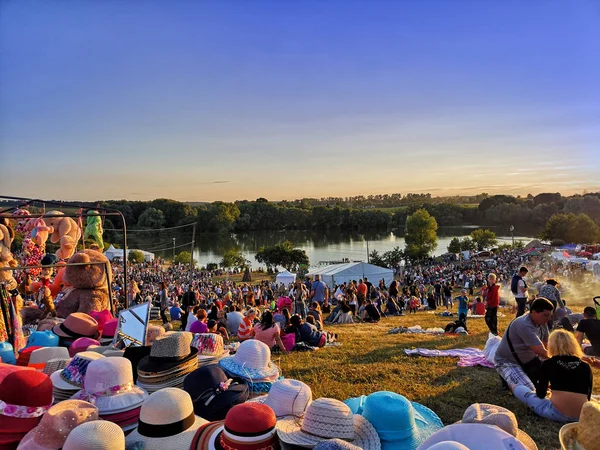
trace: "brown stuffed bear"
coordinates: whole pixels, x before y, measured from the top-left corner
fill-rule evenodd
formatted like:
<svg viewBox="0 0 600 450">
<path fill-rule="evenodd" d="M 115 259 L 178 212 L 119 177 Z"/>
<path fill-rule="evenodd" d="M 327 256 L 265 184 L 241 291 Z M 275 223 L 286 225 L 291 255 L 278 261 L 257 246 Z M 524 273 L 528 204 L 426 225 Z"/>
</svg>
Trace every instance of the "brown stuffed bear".
<svg viewBox="0 0 600 450">
<path fill-rule="evenodd" d="M 68 260 L 68 264 L 75 263 L 104 262 L 108 264 L 94 264 L 75 266 L 67 265 L 63 278 L 64 282 L 73 285 L 59 302 L 55 306 L 58 317 L 65 318 L 73 312 L 82 312 L 88 314 L 93 311 L 99 311 L 110 309 L 108 285 L 112 279 L 112 273 L 110 264 L 107 259 L 102 253 L 92 250 L 84 250 L 75 254 Z M 106 274 L 106 266 L 109 270 Z"/>
</svg>

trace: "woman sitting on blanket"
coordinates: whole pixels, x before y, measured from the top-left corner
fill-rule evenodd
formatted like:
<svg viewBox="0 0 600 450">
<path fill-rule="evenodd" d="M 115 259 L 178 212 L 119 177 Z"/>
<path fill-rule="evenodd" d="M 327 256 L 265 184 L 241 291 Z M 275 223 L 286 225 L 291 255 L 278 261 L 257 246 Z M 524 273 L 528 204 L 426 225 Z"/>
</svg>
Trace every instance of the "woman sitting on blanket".
<svg viewBox="0 0 600 450">
<path fill-rule="evenodd" d="M 517 385 L 513 392 L 515 396 L 534 411 L 539 416 L 558 422 L 573 422 L 578 421 L 582 405 L 591 398 L 593 382 L 593 375 L 589 364 L 581 359 L 583 355 L 581 349 L 572 333 L 564 330 L 556 330 L 550 334 L 548 345 L 548 353 L 550 358 L 542 363 L 538 385 L 536 393 L 523 385 Z M 548 384 L 552 390 L 551 398 L 547 400 Z"/>
<path fill-rule="evenodd" d="M 336 317 L 333 319 L 332 323 L 339 324 L 353 324 L 354 322 L 353 318 L 351 314 L 351 309 L 345 301 L 340 301 L 340 310 Z"/>
<path fill-rule="evenodd" d="M 309 323 L 303 322 L 300 316 L 294 315 L 291 319 L 291 329 L 293 329 L 296 334 L 296 343 L 300 342 L 304 342 L 310 346 L 315 347 L 324 347 L 329 342 L 335 342 L 335 336 L 325 332 L 319 332 L 315 326 Z"/>
</svg>

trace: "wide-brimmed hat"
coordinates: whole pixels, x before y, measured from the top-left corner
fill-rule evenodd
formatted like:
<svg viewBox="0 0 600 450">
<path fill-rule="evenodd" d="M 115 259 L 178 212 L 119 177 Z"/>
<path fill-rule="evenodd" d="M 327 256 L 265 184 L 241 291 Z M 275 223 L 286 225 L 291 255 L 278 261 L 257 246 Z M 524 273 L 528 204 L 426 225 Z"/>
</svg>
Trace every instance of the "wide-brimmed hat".
<svg viewBox="0 0 600 450">
<path fill-rule="evenodd" d="M 138 376 L 155 374 L 172 370 L 181 366 L 193 359 L 195 359 L 199 350 L 191 346 L 192 334 L 188 332 L 168 332 L 156 339 L 153 343 L 150 349 L 150 355 L 145 357 L 140 360 L 137 367 L 138 371 Z"/>
<path fill-rule="evenodd" d="M 244 450 L 279 449 L 279 440 L 275 430 L 276 418 L 272 409 L 265 405 L 258 403 L 245 403 L 233 407 L 227 414 L 224 421 L 212 422 L 203 426 L 197 431 L 191 444 L 190 450 L 223 450 L 227 449 Z"/>
<path fill-rule="evenodd" d="M 75 399 L 84 400 L 96 405 L 101 415 L 126 411 L 139 407 L 148 396 L 147 392 L 134 385 L 131 361 L 121 357 L 106 357 L 91 362 L 88 367 L 84 382 L 84 387 L 71 398 Z"/>
<path fill-rule="evenodd" d="M 372 450 L 382 449 L 380 439 L 374 427 L 361 415 L 353 414 L 349 407 L 341 401 L 328 398 L 319 398 L 310 404 L 303 419 L 291 418 L 279 420 L 277 424 L 277 432 L 281 440 L 288 444 L 312 448 L 323 441 L 336 438 L 345 440 L 363 449 Z"/>
<path fill-rule="evenodd" d="M 469 423 L 494 425 L 500 428 L 516 438 L 520 441 L 530 450 L 537 450 L 537 446 L 531 437 L 526 433 L 518 428 L 518 423 L 515 414 L 511 411 L 505 408 L 491 404 L 481 403 L 476 403 L 468 407 L 465 411 L 461 423 Z"/>
<path fill-rule="evenodd" d="M 107 357 L 123 357 L 125 352 L 125 351 L 109 345 L 109 346 L 96 345 L 92 345 L 86 350 L 89 351 L 99 353 Z"/>
<path fill-rule="evenodd" d="M 278 418 L 288 416 L 302 417 L 312 401 L 312 392 L 309 386 L 300 381 L 291 379 L 282 379 L 273 383 L 272 387 L 267 395 L 262 396 L 251 399 L 250 402 L 257 402 L 262 403 L 270 407 L 275 413 Z"/>
<path fill-rule="evenodd" d="M 440 450 L 453 449 L 457 449 L 457 443 L 463 446 L 458 449 L 465 448 L 472 450 L 504 450 L 508 449 L 517 450 L 527 450 L 527 447 L 518 439 L 497 426 L 480 423 L 458 423 L 444 427 L 433 434 L 422 443 L 417 450 L 428 450 L 433 447 Z M 442 446 L 442 443 L 451 441 L 453 446 L 446 445 Z"/>
<path fill-rule="evenodd" d="M 88 366 L 93 361 L 104 357 L 103 355 L 93 352 L 81 352 L 74 356 L 66 367 L 62 370 L 52 373 L 51 378 L 54 387 L 60 389 L 65 390 L 76 391 L 82 388 Z"/>
<path fill-rule="evenodd" d="M 26 348 L 35 346 L 46 347 L 55 347 L 59 345 L 59 340 L 56 334 L 49 330 L 43 331 L 35 331 L 30 334 L 28 338 Z"/>
<path fill-rule="evenodd" d="M 98 325 L 98 329 L 99 333 L 103 334 L 103 330 L 107 323 L 111 320 L 115 320 L 112 314 L 109 310 L 104 310 L 100 311 L 94 311 L 90 312 L 90 316 L 91 316 L 97 321 Z"/>
<path fill-rule="evenodd" d="M 18 450 L 58 450 L 62 448 L 69 433 L 77 426 L 85 422 L 96 420 L 99 418 L 98 409 L 90 403 L 78 400 L 67 400 L 58 403 L 50 408 L 43 416 L 38 426 L 31 430 L 23 439 L 18 446 Z"/>
<path fill-rule="evenodd" d="M 580 413 L 579 422 L 564 425 L 560 430 L 559 436 L 561 448 L 565 450 L 580 447 L 586 450 L 598 448 L 600 444 L 600 403 L 595 401 L 587 401 L 583 406 Z"/>
<path fill-rule="evenodd" d="M 67 366 L 71 359 L 69 358 L 51 358 L 46 364 L 42 372 L 49 376 L 53 373 L 57 371 L 63 370 Z M 64 349 L 68 351 L 67 349 L 63 347 Z M 68 352 L 67 355 L 68 357 Z"/>
<path fill-rule="evenodd" d="M 361 415 L 373 425 L 380 437 L 382 449 L 387 450 L 398 448 L 410 450 L 415 449 L 426 439 L 435 432 L 443 427 L 442 421 L 432 410 L 416 402 L 411 402 L 403 396 L 394 392 L 380 391 L 367 396 L 349 399 L 345 402 L 353 412 Z"/>
<path fill-rule="evenodd" d="M 49 361 L 53 359 L 60 358 L 69 358 L 69 352 L 67 348 L 63 347 L 42 347 L 44 348 L 37 349 L 32 352 L 29 359 L 28 367 L 32 367 L 38 370 L 43 370 L 46 366 Z"/>
<path fill-rule="evenodd" d="M 273 381 L 279 376 L 279 369 L 271 360 L 271 350 L 267 345 L 260 341 L 252 339 L 241 343 L 235 355 L 221 359 L 218 364 L 227 372 L 233 375 L 252 381 L 260 381 L 274 377 L 269 381 Z"/>
<path fill-rule="evenodd" d="M 90 338 L 77 338 L 69 347 L 69 353 L 71 357 L 75 356 L 78 353 L 86 351 L 92 345 L 100 345 L 100 342 L 94 339 Z"/>
<path fill-rule="evenodd" d="M 200 426 L 204 425 L 207 421 L 195 415 L 192 400 L 188 393 L 178 388 L 165 388 L 150 395 L 142 405 L 138 427 L 127 436 L 126 441 L 128 445 L 137 442 L 142 442 L 144 450 L 185 449 L 189 448 L 196 431 Z"/>
<path fill-rule="evenodd" d="M 123 430 L 117 425 L 107 421 L 97 420 L 84 423 L 75 428 L 69 435 L 66 440 L 62 450 L 79 450 L 83 449 L 102 450 L 125 450 L 125 438 Z"/>
<path fill-rule="evenodd" d="M 81 337 L 87 337 L 95 339 L 99 337 L 98 326 L 98 322 L 88 314 L 76 312 L 71 314 L 60 324 L 53 327 L 52 331 L 60 337 L 74 340 Z"/>
<path fill-rule="evenodd" d="M 188 375 L 183 382 L 183 389 L 190 394 L 194 405 L 194 410 L 197 415 L 211 421 L 223 420 L 228 412 L 233 406 L 243 403 L 248 399 L 249 393 L 247 382 L 239 378 L 231 379 L 225 373 L 217 364 L 211 364 L 197 369 Z"/>
<path fill-rule="evenodd" d="M 316 450 L 360 450 L 360 448 L 348 442 L 344 441 L 340 439 L 333 439 L 325 441 L 323 441 L 313 448 Z"/>
<path fill-rule="evenodd" d="M 4 445 L 14 448 L 23 437 L 40 422 L 42 417 L 50 407 L 52 402 L 52 384 L 48 376 L 35 370 L 19 369 L 8 373 L 0 384 L 0 448 Z"/>
</svg>

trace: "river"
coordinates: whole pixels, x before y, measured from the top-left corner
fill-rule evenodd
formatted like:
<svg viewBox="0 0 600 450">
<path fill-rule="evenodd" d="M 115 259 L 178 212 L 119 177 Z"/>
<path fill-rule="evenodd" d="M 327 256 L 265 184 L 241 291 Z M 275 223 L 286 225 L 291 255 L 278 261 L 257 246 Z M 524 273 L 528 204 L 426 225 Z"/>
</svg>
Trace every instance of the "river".
<svg viewBox="0 0 600 450">
<path fill-rule="evenodd" d="M 255 260 L 254 256 L 261 246 L 267 246 L 288 240 L 297 248 L 305 250 L 310 260 L 311 266 L 323 261 L 337 261 L 344 258 L 367 261 L 367 252 L 377 250 L 380 254 L 397 246 L 403 249 L 405 245 L 403 236 L 396 232 L 346 232 L 337 230 L 335 231 L 293 231 L 271 232 L 255 232 L 248 234 L 200 234 L 196 236 L 196 243 L 194 255 L 200 266 L 206 266 L 209 262 L 218 263 L 225 252 L 230 249 L 236 249 L 242 252 L 251 263 L 252 268 L 257 268 L 261 265 Z M 439 229 L 438 234 L 438 245 L 433 254 L 437 256 L 447 252 L 447 247 L 452 237 L 465 237 L 476 227 L 451 227 Z M 511 242 L 511 236 L 497 230 L 499 242 Z M 515 235 L 514 239 L 528 242 L 535 238 L 530 235 Z M 191 241 L 190 237 L 185 241 L 185 237 L 181 237 L 179 242 L 185 242 Z M 166 251 L 166 256 L 171 252 Z"/>
</svg>

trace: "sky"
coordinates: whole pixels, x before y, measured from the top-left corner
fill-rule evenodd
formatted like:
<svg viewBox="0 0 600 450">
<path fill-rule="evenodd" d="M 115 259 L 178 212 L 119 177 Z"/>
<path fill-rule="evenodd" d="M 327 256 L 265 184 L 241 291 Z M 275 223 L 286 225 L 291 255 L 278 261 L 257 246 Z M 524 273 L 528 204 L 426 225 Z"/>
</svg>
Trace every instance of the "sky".
<svg viewBox="0 0 600 450">
<path fill-rule="evenodd" d="M 2 0 L 0 7 L 0 194 L 24 197 L 71 200 L 174 198 L 184 202 L 267 198 L 271 200 L 429 191 L 433 196 L 482 193 L 522 195 L 549 191 L 567 194 L 600 191 L 600 3 L 595 0 L 559 1 L 535 0 L 330 0 L 268 1 L 250 0 L 188 1 Z"/>
</svg>

